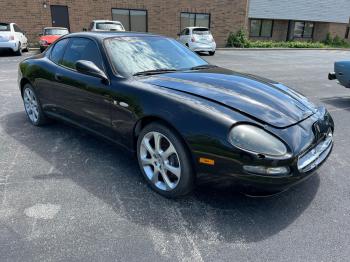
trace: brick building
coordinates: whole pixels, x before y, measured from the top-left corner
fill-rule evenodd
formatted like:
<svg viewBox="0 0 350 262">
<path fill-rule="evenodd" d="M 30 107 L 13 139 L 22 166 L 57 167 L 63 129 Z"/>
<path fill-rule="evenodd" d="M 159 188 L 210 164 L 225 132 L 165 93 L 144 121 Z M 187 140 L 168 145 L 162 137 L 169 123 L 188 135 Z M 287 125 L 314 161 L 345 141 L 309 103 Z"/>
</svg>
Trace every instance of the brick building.
<svg viewBox="0 0 350 262">
<path fill-rule="evenodd" d="M 249 0 L 249 21 L 248 26 L 251 39 L 258 40 L 275 40 L 279 41 L 294 40 L 306 40 L 321 41 L 325 40 L 328 32 L 334 37 L 336 35 L 344 39 L 349 39 L 350 0 L 339 0 L 335 1 L 325 0 L 315 0 L 311 1 L 299 0 Z"/>
<path fill-rule="evenodd" d="M 248 0 L 0 0 L 0 22 L 16 22 L 26 33 L 31 42 L 36 42 L 39 34 L 45 26 L 68 26 L 71 32 L 83 31 L 84 28 L 88 28 L 91 21 L 97 19 L 118 20 L 122 22 L 127 30 L 138 31 L 145 31 L 175 37 L 183 27 L 196 25 L 209 26 L 219 46 L 225 46 L 229 33 L 236 31 L 242 27 L 246 29 L 248 20 Z"/>
</svg>

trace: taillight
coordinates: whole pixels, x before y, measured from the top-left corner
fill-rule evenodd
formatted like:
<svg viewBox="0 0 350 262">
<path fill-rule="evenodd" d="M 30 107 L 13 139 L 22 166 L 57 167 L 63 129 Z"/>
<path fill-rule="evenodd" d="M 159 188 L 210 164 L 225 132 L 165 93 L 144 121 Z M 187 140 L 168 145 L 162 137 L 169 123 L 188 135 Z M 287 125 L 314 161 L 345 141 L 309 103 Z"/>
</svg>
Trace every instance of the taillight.
<svg viewBox="0 0 350 262">
<path fill-rule="evenodd" d="M 15 40 L 14 35 L 10 35 L 9 38 L 9 40 Z"/>
<path fill-rule="evenodd" d="M 192 37 L 191 40 L 191 42 L 196 42 L 196 41 L 195 37 Z"/>
</svg>

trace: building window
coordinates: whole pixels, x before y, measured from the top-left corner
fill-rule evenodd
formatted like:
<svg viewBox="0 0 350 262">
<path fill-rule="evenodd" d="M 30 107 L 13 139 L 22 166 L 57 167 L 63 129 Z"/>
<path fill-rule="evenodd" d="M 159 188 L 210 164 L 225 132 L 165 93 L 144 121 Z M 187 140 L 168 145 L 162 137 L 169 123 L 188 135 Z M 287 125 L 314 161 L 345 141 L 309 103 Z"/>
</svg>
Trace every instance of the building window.
<svg viewBox="0 0 350 262">
<path fill-rule="evenodd" d="M 314 29 L 314 24 L 313 22 L 297 21 L 296 21 L 294 25 L 294 37 L 297 38 L 312 38 Z"/>
<path fill-rule="evenodd" d="M 272 37 L 273 25 L 273 20 L 259 19 L 251 19 L 250 22 L 250 36 L 255 37 Z"/>
<path fill-rule="evenodd" d="M 345 38 L 348 39 L 349 37 L 349 35 L 350 27 L 347 27 L 346 29 Z"/>
<path fill-rule="evenodd" d="M 190 13 L 182 12 L 180 18 L 180 24 L 181 30 L 187 27 L 191 27 L 193 26 L 210 28 L 210 14 L 198 13 Z"/>
<path fill-rule="evenodd" d="M 126 30 L 128 31 L 147 32 L 148 30 L 148 21 L 147 12 L 146 10 L 126 9 L 117 9 L 113 8 L 112 11 L 112 19 L 121 22 Z"/>
</svg>

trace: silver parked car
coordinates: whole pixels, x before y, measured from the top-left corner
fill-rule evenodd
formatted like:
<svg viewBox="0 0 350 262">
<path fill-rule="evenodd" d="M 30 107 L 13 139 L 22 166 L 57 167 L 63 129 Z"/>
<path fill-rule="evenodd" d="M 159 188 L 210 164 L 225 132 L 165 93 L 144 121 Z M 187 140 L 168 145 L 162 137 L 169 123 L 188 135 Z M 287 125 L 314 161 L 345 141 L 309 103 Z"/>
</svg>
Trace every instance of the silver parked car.
<svg viewBox="0 0 350 262">
<path fill-rule="evenodd" d="M 95 20 L 90 24 L 89 31 L 125 31 L 125 29 L 121 22 L 117 21 L 103 20 Z"/>
<path fill-rule="evenodd" d="M 24 51 L 28 51 L 28 41 L 26 36 L 25 35 L 24 31 L 23 31 L 14 23 L 1 23 L 0 21 L 0 50 L 9 50 L 13 51 L 16 55 L 21 55 L 23 50 Z"/>
<path fill-rule="evenodd" d="M 190 49 L 193 51 L 198 52 L 208 52 L 210 56 L 211 55 L 214 55 L 216 50 L 216 43 L 209 29 L 205 27 L 187 27 L 178 35 L 179 37 L 179 41 L 184 44 Z"/>
</svg>

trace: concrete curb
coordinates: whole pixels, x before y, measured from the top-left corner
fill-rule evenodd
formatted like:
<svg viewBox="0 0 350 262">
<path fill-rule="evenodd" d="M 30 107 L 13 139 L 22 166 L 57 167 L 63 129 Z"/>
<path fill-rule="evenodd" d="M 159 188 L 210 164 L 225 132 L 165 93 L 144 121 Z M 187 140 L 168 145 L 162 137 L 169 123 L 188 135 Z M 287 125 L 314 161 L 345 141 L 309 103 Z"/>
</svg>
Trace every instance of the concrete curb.
<svg viewBox="0 0 350 262">
<path fill-rule="evenodd" d="M 318 51 L 322 50 L 326 50 L 345 51 L 350 51 L 350 48 L 218 48 L 215 50 L 224 51 L 243 51 L 241 50 L 248 51 L 284 51 L 288 50 L 292 51 L 297 50 L 318 50 Z"/>
</svg>

